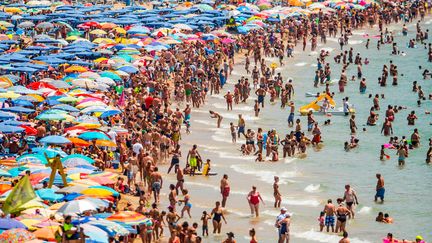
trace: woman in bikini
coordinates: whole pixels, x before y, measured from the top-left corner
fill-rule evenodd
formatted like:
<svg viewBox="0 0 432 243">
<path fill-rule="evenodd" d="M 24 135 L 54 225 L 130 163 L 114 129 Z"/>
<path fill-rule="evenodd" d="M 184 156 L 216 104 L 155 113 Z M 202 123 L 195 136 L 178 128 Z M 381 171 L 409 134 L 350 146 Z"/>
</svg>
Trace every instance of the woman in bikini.
<svg viewBox="0 0 432 243">
<path fill-rule="evenodd" d="M 247 199 L 249 203 L 251 211 L 251 215 L 255 214 L 257 218 L 259 215 L 259 205 L 260 199 L 263 204 L 264 204 L 264 202 L 259 192 L 258 193 L 255 186 L 252 186 L 252 191 L 247 195 Z"/>
<path fill-rule="evenodd" d="M 345 232 L 345 228 L 348 215 L 350 217 L 351 217 L 351 213 L 349 209 L 342 204 L 343 200 L 342 198 L 338 198 L 337 201 L 339 206 L 338 207 L 336 210 L 337 221 L 336 225 L 336 229 L 335 233 L 339 232 Z"/>
</svg>

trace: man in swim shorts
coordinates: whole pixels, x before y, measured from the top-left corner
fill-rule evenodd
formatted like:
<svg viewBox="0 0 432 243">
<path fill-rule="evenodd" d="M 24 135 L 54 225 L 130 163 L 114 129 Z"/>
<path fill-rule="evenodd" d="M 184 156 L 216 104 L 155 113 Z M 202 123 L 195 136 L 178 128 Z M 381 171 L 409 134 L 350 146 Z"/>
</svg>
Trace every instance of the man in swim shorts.
<svg viewBox="0 0 432 243">
<path fill-rule="evenodd" d="M 257 89 L 255 93 L 258 97 L 258 104 L 261 104 L 262 108 L 264 108 L 264 99 L 266 92 L 266 91 L 262 86 L 258 89 Z"/>
<path fill-rule="evenodd" d="M 220 188 L 222 196 L 222 207 L 225 207 L 227 199 L 229 195 L 230 191 L 230 186 L 228 180 L 228 175 L 224 174 L 222 179 L 220 183 Z"/>
<path fill-rule="evenodd" d="M 381 174 L 376 174 L 377 181 L 376 190 L 375 201 L 377 201 L 379 197 L 381 200 L 381 202 L 384 202 L 384 197 L 385 191 L 384 184 L 384 180 Z"/>
<path fill-rule="evenodd" d="M 327 229 L 327 232 L 329 232 L 329 228 L 331 227 L 332 228 L 332 232 L 334 232 L 335 220 L 335 208 L 333 204 L 331 199 L 329 199 L 328 202 L 324 208 L 325 216 L 325 225 Z"/>
<path fill-rule="evenodd" d="M 154 203 L 158 204 L 159 202 L 159 198 L 161 187 L 162 189 L 163 182 L 161 174 L 158 171 L 158 167 L 155 167 L 153 171 L 150 175 L 152 191 L 153 191 L 154 197 L 155 202 Z"/>
<path fill-rule="evenodd" d="M 191 176 L 194 175 L 195 171 L 198 167 L 198 159 L 202 159 L 201 158 L 197 150 L 197 145 L 193 145 L 193 147 L 189 152 L 187 156 L 187 161 L 191 168 L 190 173 Z"/>
</svg>

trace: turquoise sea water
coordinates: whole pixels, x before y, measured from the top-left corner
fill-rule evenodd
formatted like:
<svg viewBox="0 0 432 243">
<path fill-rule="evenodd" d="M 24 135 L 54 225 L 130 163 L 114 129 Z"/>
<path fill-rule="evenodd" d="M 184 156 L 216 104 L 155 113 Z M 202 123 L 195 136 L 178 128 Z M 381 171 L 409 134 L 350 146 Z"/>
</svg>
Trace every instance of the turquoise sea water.
<svg viewBox="0 0 432 243">
<path fill-rule="evenodd" d="M 425 165 L 425 155 L 428 148 L 428 138 L 432 136 L 432 115 L 425 115 L 426 110 L 432 111 L 432 101 L 425 101 L 421 107 L 417 107 L 417 94 L 411 92 L 412 81 L 417 80 L 427 95 L 432 92 L 431 80 L 423 80 L 418 65 L 432 69 L 431 63 L 427 63 L 427 51 L 421 47 L 414 49 L 405 48 L 409 38 L 415 38 L 415 23 L 409 23 L 409 37 L 402 37 L 400 24 L 388 28 L 395 32 L 395 39 L 401 51 L 407 52 L 407 56 L 391 56 L 391 45 L 382 46 L 379 52 L 376 48 L 376 39 L 372 39 L 369 50 L 365 49 L 366 38 L 362 37 L 365 32 L 375 36 L 378 31 L 356 30 L 350 41 L 355 53 L 360 52 L 362 57 L 370 59 L 370 65 L 363 65 L 363 73 L 367 80 L 367 93 L 361 96 L 358 91 L 359 81 L 349 82 L 344 94 L 339 94 L 336 86 L 330 87 L 336 94 L 335 99 L 338 107 L 342 106 L 342 98 L 348 95 L 357 112 L 356 117 L 360 147 L 349 152 L 344 152 L 343 145 L 350 137 L 348 118 L 341 116 L 331 116 L 332 125 L 322 127 L 324 146 L 319 152 L 308 147 L 308 156 L 304 159 L 282 159 L 278 162 L 254 163 L 254 157 L 243 157 L 238 150 L 243 139 L 233 146 L 230 139 L 229 122 L 237 123 L 237 113 L 245 116 L 247 128 L 255 130 L 261 126 L 265 131 L 275 127 L 281 137 L 290 132 L 287 126 L 288 110 L 281 110 L 278 105 L 267 104 L 257 120 L 254 116 L 251 98 L 247 104 L 236 105 L 233 112 L 226 112 L 223 94 L 210 97 L 206 105 L 192 114 L 192 134 L 183 136 L 182 143 L 184 158 L 192 144 L 197 144 L 201 155 L 212 160 L 212 171 L 217 172 L 218 176 L 208 178 L 198 177 L 186 179 L 186 185 L 190 190 L 193 220 L 197 222 L 203 210 L 211 211 L 215 201 L 221 199 L 218 187 L 222 174 L 229 174 L 232 192 L 228 200 L 227 215 L 228 224 L 223 226 L 223 232 L 235 232 L 237 242 L 247 242 L 248 229 L 255 227 L 259 242 L 277 242 L 277 233 L 273 225 L 279 210 L 273 208 L 273 192 L 272 188 L 273 176 L 277 175 L 281 178 L 280 187 L 283 197 L 283 203 L 293 215 L 292 220 L 292 242 L 337 242 L 341 238 L 334 234 L 320 233 L 317 219 L 327 200 L 343 196 L 344 184 L 351 184 L 358 194 L 360 204 L 356 209 L 356 219 L 348 222 L 347 229 L 353 242 L 381 242 L 381 238 L 391 231 L 397 238 L 413 239 L 420 234 L 428 241 L 432 241 L 432 199 L 429 186 L 432 181 L 432 166 Z M 389 138 L 381 135 L 380 132 L 385 110 L 388 104 L 408 107 L 397 114 L 393 125 L 395 137 L 410 136 L 414 128 L 418 128 L 421 136 L 421 147 L 415 150 L 411 150 L 404 168 L 398 168 L 395 150 L 386 150 L 391 158 L 383 162 L 379 160 L 380 145 L 388 142 Z M 286 60 L 286 66 L 277 69 L 287 81 L 290 76 L 294 81 L 296 93 L 294 99 L 297 108 L 312 101 L 314 98 L 305 98 L 304 93 L 322 91 L 323 87 L 314 90 L 313 83 L 316 55 L 309 50 L 305 52 L 296 49 L 295 58 Z M 399 76 L 399 86 L 378 87 L 377 79 L 380 75 L 383 64 L 389 65 L 390 59 L 398 66 Z M 246 196 L 252 185 L 256 185 L 264 198 L 266 205 L 261 205 L 261 215 L 259 219 L 251 218 Z M 385 94 L 385 99 L 380 100 L 381 104 L 380 118 L 376 127 L 364 127 L 373 100 L 368 98 L 369 94 Z M 378 204 L 373 201 L 376 182 L 375 173 L 381 173 L 384 177 L 386 185 L 386 200 L 384 204 Z M 330 59 L 333 78 L 339 78 L 341 66 L 332 61 L 338 50 L 337 39 L 329 39 L 327 45 L 318 46 L 332 51 Z M 237 65 L 223 93 L 228 89 L 233 90 L 233 85 L 245 72 L 243 63 Z M 376 223 L 375 218 L 379 211 L 389 213 L 396 223 L 389 225 Z M 209 118 L 207 110 L 214 110 L 224 116 L 222 128 L 216 129 L 216 121 Z M 411 110 L 415 110 L 419 118 L 414 126 L 407 126 L 406 117 Z M 225 237 L 223 236 L 210 236 L 204 242 L 219 242 Z M 432 29 L 431 17 L 422 22 L 422 28 Z M 355 65 L 348 69 L 348 78 L 358 73 Z M 315 116 L 321 126 L 328 117 Z M 168 183 L 175 182 L 175 175 L 169 175 Z M 277 60 L 268 58 L 268 64 Z M 302 117 L 302 123 L 306 124 L 306 117 Z M 361 131 L 363 127 L 367 128 L 366 132 Z"/>
</svg>

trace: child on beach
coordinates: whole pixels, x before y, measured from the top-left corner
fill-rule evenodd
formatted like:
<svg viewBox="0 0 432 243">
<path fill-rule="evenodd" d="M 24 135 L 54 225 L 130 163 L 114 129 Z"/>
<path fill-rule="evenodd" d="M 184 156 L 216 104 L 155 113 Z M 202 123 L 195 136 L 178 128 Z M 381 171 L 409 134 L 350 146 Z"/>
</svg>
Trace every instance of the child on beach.
<svg viewBox="0 0 432 243">
<path fill-rule="evenodd" d="M 384 148 L 385 150 L 385 145 L 381 145 L 380 158 L 381 162 L 382 161 L 384 160 L 384 156 L 385 157 L 388 159 L 390 156 L 386 154 L 385 153 Z"/>
<path fill-rule="evenodd" d="M 233 123 L 231 121 L 230 126 L 230 130 L 232 138 L 232 142 L 235 143 L 236 143 L 236 129 Z"/>
<path fill-rule="evenodd" d="M 210 235 L 208 233 L 208 220 L 211 218 L 209 214 L 205 211 L 203 211 L 201 219 L 202 223 L 202 236 L 206 236 Z"/>
<path fill-rule="evenodd" d="M 320 215 L 318 219 L 320 228 L 320 232 L 322 232 L 324 228 L 325 224 L 325 212 L 321 211 L 323 212 L 320 212 Z"/>
</svg>

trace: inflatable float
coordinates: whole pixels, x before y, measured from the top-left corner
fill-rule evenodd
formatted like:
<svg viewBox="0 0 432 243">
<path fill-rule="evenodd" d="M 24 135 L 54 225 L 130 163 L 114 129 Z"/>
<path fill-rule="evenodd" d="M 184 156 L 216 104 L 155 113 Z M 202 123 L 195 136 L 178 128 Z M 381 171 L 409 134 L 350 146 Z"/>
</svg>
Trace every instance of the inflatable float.
<svg viewBox="0 0 432 243">
<path fill-rule="evenodd" d="M 318 98 L 314 101 L 307 105 L 300 107 L 300 114 L 304 116 L 305 115 L 307 115 L 311 110 L 314 114 L 331 115 L 345 115 L 345 112 L 343 112 L 343 108 L 339 108 L 335 109 L 336 104 L 332 97 L 327 94 L 320 94 Z M 324 99 L 325 97 L 329 101 L 330 107 L 327 112 L 320 111 L 321 107 L 318 103 L 323 101 Z M 355 109 L 351 108 L 349 112 L 351 114 L 355 113 Z"/>
</svg>

